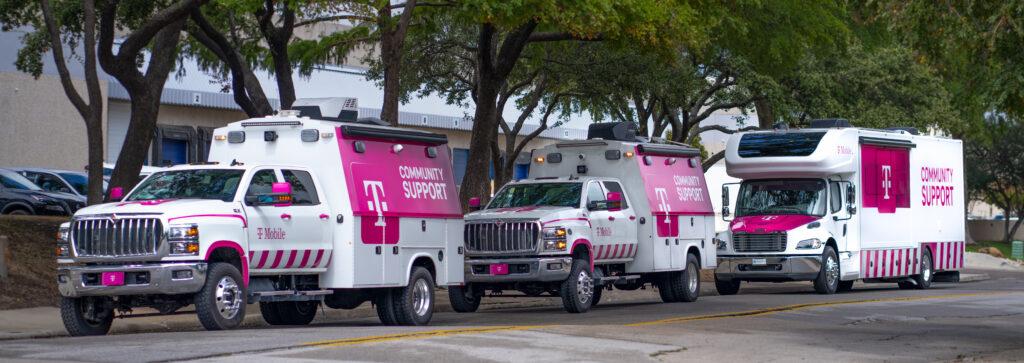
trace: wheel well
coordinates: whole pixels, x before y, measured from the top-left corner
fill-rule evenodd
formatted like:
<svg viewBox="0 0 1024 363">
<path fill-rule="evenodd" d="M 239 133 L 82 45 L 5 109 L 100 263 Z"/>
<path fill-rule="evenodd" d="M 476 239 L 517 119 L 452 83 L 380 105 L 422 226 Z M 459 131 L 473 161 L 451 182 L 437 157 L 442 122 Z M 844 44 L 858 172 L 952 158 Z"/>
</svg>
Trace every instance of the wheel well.
<svg viewBox="0 0 1024 363">
<path fill-rule="evenodd" d="M 434 263 L 432 259 L 426 256 L 421 256 L 416 258 L 413 262 L 412 266 L 415 267 L 419 266 L 425 268 L 430 272 L 432 277 L 436 280 L 438 276 L 437 275 Z"/>
<path fill-rule="evenodd" d="M 688 249 L 687 254 L 692 254 L 696 257 L 698 262 L 698 266 L 701 266 L 702 260 L 700 251 L 696 246 L 692 246 Z"/>
<path fill-rule="evenodd" d="M 2 212 L 2 214 L 6 214 L 12 211 L 17 210 L 23 210 L 34 214 L 33 210 L 29 206 L 19 203 L 11 203 L 6 206 Z"/>
<path fill-rule="evenodd" d="M 236 249 L 225 247 L 218 247 L 209 254 L 207 263 L 222 262 L 232 264 L 239 272 L 245 273 L 242 265 L 242 259 Z"/>
<path fill-rule="evenodd" d="M 587 246 L 583 244 L 579 244 L 573 248 L 572 255 L 573 259 L 579 258 L 589 261 L 590 256 L 590 252 Z"/>
</svg>

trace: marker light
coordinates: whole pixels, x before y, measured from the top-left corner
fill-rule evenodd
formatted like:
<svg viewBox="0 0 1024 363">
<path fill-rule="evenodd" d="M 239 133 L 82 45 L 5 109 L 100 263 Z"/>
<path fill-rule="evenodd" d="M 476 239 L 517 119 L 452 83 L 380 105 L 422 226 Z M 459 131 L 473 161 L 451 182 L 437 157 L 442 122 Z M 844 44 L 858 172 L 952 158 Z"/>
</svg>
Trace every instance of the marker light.
<svg viewBox="0 0 1024 363">
<path fill-rule="evenodd" d="M 535 162 L 539 164 L 542 163 L 544 163 L 544 157 L 538 157 L 534 159 Z"/>
<path fill-rule="evenodd" d="M 214 138 L 214 140 L 219 141 L 223 141 L 227 140 L 227 136 L 225 135 L 215 135 Z"/>
<path fill-rule="evenodd" d="M 624 154 L 625 157 L 628 158 L 632 158 L 634 156 L 634 152 L 630 151 L 626 151 Z"/>
<path fill-rule="evenodd" d="M 397 154 L 401 152 L 404 149 L 403 145 L 399 144 L 394 144 L 392 150 L 393 148 L 393 152 Z"/>
</svg>

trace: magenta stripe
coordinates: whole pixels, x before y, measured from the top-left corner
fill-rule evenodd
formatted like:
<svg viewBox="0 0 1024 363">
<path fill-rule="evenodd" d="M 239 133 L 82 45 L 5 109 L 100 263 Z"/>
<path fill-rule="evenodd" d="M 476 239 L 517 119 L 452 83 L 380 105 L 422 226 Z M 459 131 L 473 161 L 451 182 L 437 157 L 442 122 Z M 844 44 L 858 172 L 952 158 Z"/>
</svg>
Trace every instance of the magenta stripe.
<svg viewBox="0 0 1024 363">
<path fill-rule="evenodd" d="M 293 264 L 296 258 L 298 251 L 296 250 L 291 250 L 290 253 L 289 257 L 286 264 L 282 267 L 285 268 L 292 268 L 292 264 Z"/>
<path fill-rule="evenodd" d="M 317 253 L 314 261 L 312 267 L 317 268 L 318 268 L 324 253 L 324 250 L 320 249 L 321 250 L 317 250 Z"/>
<path fill-rule="evenodd" d="M 283 250 L 279 250 L 277 251 L 276 252 L 275 257 L 271 266 L 270 265 L 270 269 L 277 269 L 282 259 L 284 251 Z"/>
<path fill-rule="evenodd" d="M 307 264 L 310 256 L 311 254 L 311 250 L 304 250 L 303 256 L 299 265 L 299 268 L 305 268 L 309 267 Z"/>
<path fill-rule="evenodd" d="M 259 262 L 256 268 L 260 268 L 261 269 L 266 267 L 266 263 L 269 256 L 269 251 L 261 251 L 260 261 Z"/>
<path fill-rule="evenodd" d="M 328 253 L 328 257 L 327 262 L 326 262 L 324 267 L 329 267 L 332 261 L 333 255 L 333 251 L 329 251 Z"/>
<path fill-rule="evenodd" d="M 620 258 L 619 250 L 620 246 L 619 244 L 615 244 L 614 247 L 612 254 L 614 257 L 612 258 Z"/>
</svg>

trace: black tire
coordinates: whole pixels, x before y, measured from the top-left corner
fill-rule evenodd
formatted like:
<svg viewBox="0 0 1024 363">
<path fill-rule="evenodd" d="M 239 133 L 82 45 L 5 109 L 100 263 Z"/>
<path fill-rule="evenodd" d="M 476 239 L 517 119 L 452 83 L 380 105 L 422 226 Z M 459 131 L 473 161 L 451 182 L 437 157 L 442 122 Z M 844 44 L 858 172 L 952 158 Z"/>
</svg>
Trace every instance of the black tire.
<svg viewBox="0 0 1024 363">
<path fill-rule="evenodd" d="M 916 283 L 916 289 L 929 289 L 934 278 L 934 267 L 932 255 L 929 249 L 923 249 L 920 265 L 920 269 L 921 273 L 913 277 Z"/>
<path fill-rule="evenodd" d="M 897 283 L 899 288 L 903 290 L 906 290 L 917 289 L 917 285 L 916 282 L 908 281 L 900 281 L 898 282 Z"/>
<path fill-rule="evenodd" d="M 601 300 L 604 288 L 602 287 L 600 288 L 595 288 L 593 292 L 591 300 L 592 300 L 591 304 L 591 308 L 596 307 L 599 303 Z"/>
<path fill-rule="evenodd" d="M 202 289 L 196 293 L 194 299 L 197 315 L 202 325 L 208 330 L 225 330 L 234 328 L 241 324 L 245 317 L 247 295 L 240 272 L 232 265 L 228 263 L 211 263 L 209 267 L 207 277 Z"/>
<path fill-rule="evenodd" d="M 841 281 L 838 283 L 837 290 L 839 292 L 847 292 L 852 291 L 853 286 L 855 281 L 853 280 L 849 280 L 851 281 Z"/>
<path fill-rule="evenodd" d="M 671 286 L 670 281 L 670 274 L 675 273 L 674 271 L 669 273 L 665 273 L 658 279 L 657 288 L 660 296 L 663 302 L 668 303 L 675 302 L 675 295 Z"/>
<path fill-rule="evenodd" d="M 31 215 L 33 214 L 29 211 L 24 209 L 19 208 L 15 208 L 7 212 L 8 215 Z"/>
<path fill-rule="evenodd" d="M 395 316 L 395 312 L 393 300 L 393 289 L 388 288 L 377 296 L 374 302 L 377 314 L 382 324 L 390 326 L 398 324 Z"/>
<path fill-rule="evenodd" d="M 726 296 L 731 295 L 735 295 L 739 292 L 741 285 L 741 281 L 737 279 L 723 280 L 719 279 L 717 275 L 715 277 L 715 286 L 717 291 L 719 295 Z"/>
<path fill-rule="evenodd" d="M 109 298 L 99 297 L 88 297 L 72 298 L 62 297 L 60 301 L 60 310 L 63 323 L 70 336 L 92 336 L 105 335 L 109 332 L 114 316 L 113 305 Z"/>
<path fill-rule="evenodd" d="M 822 263 L 818 275 L 814 281 L 814 288 L 817 293 L 822 294 L 833 294 L 837 291 L 840 280 L 840 274 L 838 257 L 834 249 L 830 246 L 826 246 L 822 254 Z"/>
<path fill-rule="evenodd" d="M 434 279 L 431 273 L 425 268 L 417 266 L 413 268 L 408 285 L 397 289 L 393 295 L 393 301 L 396 321 L 399 325 L 412 326 L 420 326 L 429 324 L 432 317 L 435 304 L 435 290 Z"/>
<path fill-rule="evenodd" d="M 594 287 L 592 271 L 590 269 L 589 262 L 579 258 L 573 260 L 572 267 L 569 276 L 562 284 L 560 290 L 560 295 L 562 299 L 564 309 L 570 313 L 583 313 L 588 311 L 592 305 L 593 301 Z"/>
<path fill-rule="evenodd" d="M 265 321 L 271 325 L 308 325 L 315 318 L 319 305 L 319 301 L 287 301 L 283 302 L 264 302 L 260 304 L 261 310 Z"/>
<path fill-rule="evenodd" d="M 693 254 L 688 254 L 686 267 L 684 270 L 668 272 L 665 276 L 659 291 L 664 302 L 691 302 L 695 301 L 699 298 L 700 286 L 700 272 L 699 263 Z"/>
<path fill-rule="evenodd" d="M 480 305 L 482 298 L 481 296 L 477 296 L 470 285 L 464 286 L 452 286 L 448 287 L 449 300 L 454 311 L 460 313 L 469 313 L 476 312 Z"/>
</svg>

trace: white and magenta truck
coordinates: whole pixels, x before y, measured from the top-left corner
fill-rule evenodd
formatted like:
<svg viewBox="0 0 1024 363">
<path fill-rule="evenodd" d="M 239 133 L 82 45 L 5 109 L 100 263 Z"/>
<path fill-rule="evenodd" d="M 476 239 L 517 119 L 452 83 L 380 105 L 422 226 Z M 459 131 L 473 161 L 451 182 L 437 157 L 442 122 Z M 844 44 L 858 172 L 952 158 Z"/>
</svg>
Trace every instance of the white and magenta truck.
<svg viewBox="0 0 1024 363">
<path fill-rule="evenodd" d="M 448 289 L 454 311 L 475 312 L 484 296 L 540 296 L 544 294 L 560 297 L 566 310 L 573 313 L 585 312 L 599 302 L 604 288 L 635 290 L 650 284 L 657 286 L 664 302 L 696 301 L 700 290 L 700 270 L 715 267 L 714 214 L 704 179 L 698 150 L 685 146 L 638 141 L 630 124 L 594 124 L 586 141 L 564 142 L 533 150 L 529 178 L 504 185 L 483 209 L 466 215 L 465 236 L 466 250 L 465 285 Z M 506 291 L 517 291 L 523 294 L 502 295 Z M 479 199 L 469 204 L 479 206 Z"/>
<path fill-rule="evenodd" d="M 730 176 L 741 179 L 733 216 L 729 210 L 729 185 L 723 186 L 723 215 L 732 217 L 728 231 L 721 233 L 718 242 L 718 266 L 715 273 L 717 290 L 722 295 L 737 294 L 742 281 L 813 281 L 816 292 L 828 294 L 851 289 L 854 281 L 898 283 L 900 288 L 928 288 L 933 281 L 957 281 L 964 261 L 965 224 L 963 155 L 961 140 L 918 135 L 914 129 L 875 130 L 850 127 L 846 119 L 815 120 L 808 129 L 747 132 L 734 135 L 728 141 L 725 158 L 727 171 Z"/>
<path fill-rule="evenodd" d="M 167 314 L 193 304 L 201 324 L 210 331 L 237 327 L 246 314 L 246 304 L 258 302 L 265 322 L 275 325 L 300 325 L 310 323 L 321 303 L 332 308 L 351 309 L 372 300 L 383 324 L 420 325 L 429 323 L 434 306 L 434 287 L 463 283 L 462 215 L 457 199 L 446 136 L 363 123 L 341 122 L 320 115 L 333 115 L 331 100 L 321 100 L 323 104 L 311 114 L 319 118 L 301 117 L 297 111 L 282 111 L 278 115 L 235 122 L 215 131 L 208 163 L 174 167 L 153 173 L 122 198 L 120 190 L 111 190 L 115 202 L 83 208 L 61 227 L 58 250 L 58 278 L 63 322 L 71 335 L 106 334 L 116 314 L 127 315 L 132 308 L 147 307 Z"/>
</svg>

